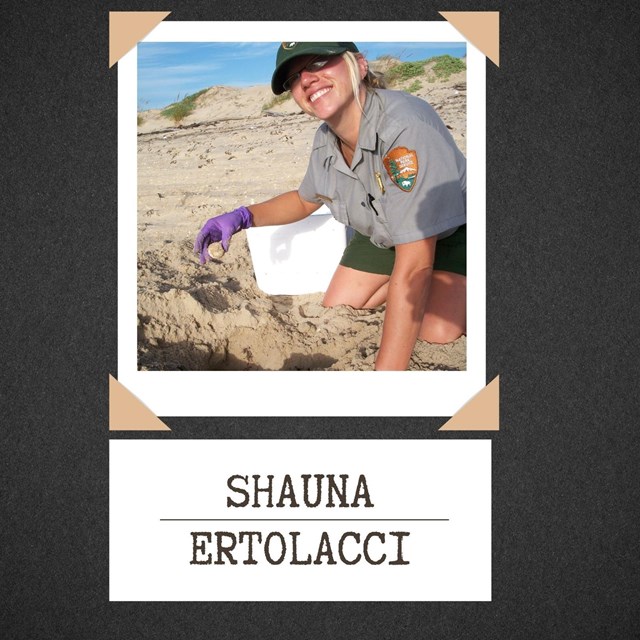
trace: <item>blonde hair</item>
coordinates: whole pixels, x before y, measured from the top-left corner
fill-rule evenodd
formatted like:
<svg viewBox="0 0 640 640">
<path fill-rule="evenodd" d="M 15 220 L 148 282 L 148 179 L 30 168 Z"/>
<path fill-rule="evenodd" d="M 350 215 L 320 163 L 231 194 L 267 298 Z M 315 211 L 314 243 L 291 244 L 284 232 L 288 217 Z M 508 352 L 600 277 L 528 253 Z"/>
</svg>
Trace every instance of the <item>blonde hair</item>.
<svg viewBox="0 0 640 640">
<path fill-rule="evenodd" d="M 386 83 L 383 74 L 371 71 L 367 61 L 367 71 L 363 79 L 360 78 L 360 69 L 357 56 L 353 52 L 347 51 L 341 54 L 347 65 L 351 82 L 353 92 L 356 102 L 362 112 L 364 110 L 360 100 L 360 83 L 363 82 L 366 91 L 371 92 L 376 89 L 386 89 Z"/>
</svg>

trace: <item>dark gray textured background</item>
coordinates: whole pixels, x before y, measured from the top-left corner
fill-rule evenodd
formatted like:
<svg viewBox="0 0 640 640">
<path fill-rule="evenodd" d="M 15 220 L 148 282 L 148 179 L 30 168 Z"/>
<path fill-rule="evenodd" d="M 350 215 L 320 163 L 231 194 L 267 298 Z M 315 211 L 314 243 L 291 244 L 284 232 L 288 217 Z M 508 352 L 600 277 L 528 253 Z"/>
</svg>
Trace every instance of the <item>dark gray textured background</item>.
<svg viewBox="0 0 640 640">
<path fill-rule="evenodd" d="M 640 10 L 637 3 L 476 2 L 324 3 L 281 2 L 278 8 L 245 0 L 229 2 L 185 0 L 179 3 L 79 3 L 71 9 L 28 2 L 3 9 L 0 19 L 2 110 L 1 141 L 2 333 L 0 539 L 0 636 L 8 638 L 429 638 L 632 638 L 640 636 L 638 498 L 638 232 L 638 89 L 640 77 Z M 485 603 L 108 603 L 108 373 L 116 374 L 116 169 L 117 68 L 108 70 L 108 10 L 173 10 L 169 20 L 364 20 L 437 20 L 437 10 L 501 10 L 501 69 L 487 62 L 487 380 L 501 374 L 501 431 L 493 439 L 493 602 Z M 434 438 L 443 419 L 292 419 L 166 419 L 174 432 L 157 438 Z"/>
</svg>

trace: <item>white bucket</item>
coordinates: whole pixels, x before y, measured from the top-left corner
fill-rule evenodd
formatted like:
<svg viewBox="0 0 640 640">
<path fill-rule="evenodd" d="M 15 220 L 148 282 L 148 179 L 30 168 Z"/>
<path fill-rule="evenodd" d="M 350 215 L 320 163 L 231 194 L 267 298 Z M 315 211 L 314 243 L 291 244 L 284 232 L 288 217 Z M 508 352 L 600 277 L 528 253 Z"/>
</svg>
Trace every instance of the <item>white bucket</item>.
<svg viewBox="0 0 640 640">
<path fill-rule="evenodd" d="M 254 227 L 247 229 L 247 239 L 258 287 L 264 292 L 270 295 L 296 295 L 326 291 L 346 245 L 346 227 L 334 219 L 325 204 L 313 214 L 301 221 L 285 225 L 262 227 Z"/>
</svg>

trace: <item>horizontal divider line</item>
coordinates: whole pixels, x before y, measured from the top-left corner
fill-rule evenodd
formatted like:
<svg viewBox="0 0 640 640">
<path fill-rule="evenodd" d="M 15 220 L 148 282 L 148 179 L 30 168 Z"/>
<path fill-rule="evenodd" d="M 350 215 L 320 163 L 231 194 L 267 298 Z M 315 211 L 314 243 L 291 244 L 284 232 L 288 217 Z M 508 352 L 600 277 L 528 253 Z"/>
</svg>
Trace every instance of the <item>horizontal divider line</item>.
<svg viewBox="0 0 640 640">
<path fill-rule="evenodd" d="M 161 518 L 160 521 L 167 522 L 200 522 L 204 521 L 217 522 L 380 522 L 384 521 L 395 522 L 416 522 L 449 521 L 448 518 L 361 518 L 336 518 L 332 519 L 328 518 L 312 518 L 308 519 L 302 518 L 246 518 L 248 519 L 237 518 Z"/>
</svg>

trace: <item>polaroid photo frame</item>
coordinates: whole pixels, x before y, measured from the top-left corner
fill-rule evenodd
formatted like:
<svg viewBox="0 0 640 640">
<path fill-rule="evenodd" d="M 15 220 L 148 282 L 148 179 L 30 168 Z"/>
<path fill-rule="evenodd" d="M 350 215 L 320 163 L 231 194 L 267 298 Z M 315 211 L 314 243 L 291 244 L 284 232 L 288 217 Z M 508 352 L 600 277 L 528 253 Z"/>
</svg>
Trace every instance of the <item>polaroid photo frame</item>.
<svg viewBox="0 0 640 640">
<path fill-rule="evenodd" d="M 137 354 L 137 46 L 121 58 L 118 66 L 118 380 L 158 416 L 451 416 L 486 385 L 486 300 L 485 113 L 485 56 L 446 21 L 433 22 L 162 22 L 142 42 L 258 42 L 311 41 L 320 33 L 331 33 L 336 41 L 401 42 L 459 42 L 467 44 L 467 206 L 468 210 L 467 367 L 465 371 L 352 372 L 348 371 L 258 371 L 240 372 L 218 371 L 139 371 Z"/>
</svg>

